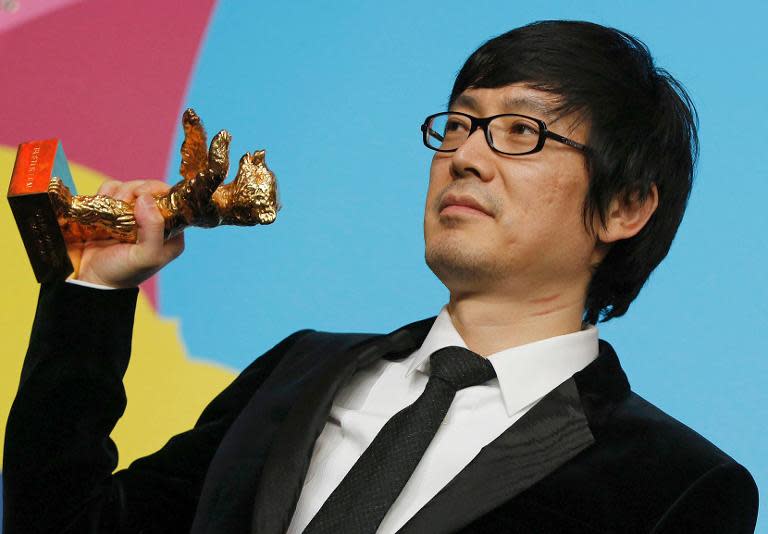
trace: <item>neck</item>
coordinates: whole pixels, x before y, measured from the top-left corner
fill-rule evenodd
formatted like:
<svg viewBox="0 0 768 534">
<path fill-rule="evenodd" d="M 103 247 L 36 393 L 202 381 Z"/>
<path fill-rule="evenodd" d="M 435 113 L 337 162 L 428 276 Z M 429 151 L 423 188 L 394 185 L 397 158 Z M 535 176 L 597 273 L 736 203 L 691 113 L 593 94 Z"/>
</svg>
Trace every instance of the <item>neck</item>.
<svg viewBox="0 0 768 534">
<path fill-rule="evenodd" d="M 466 343 L 469 349 L 483 356 L 487 356 L 505 349 L 560 335 L 579 331 L 582 326 L 582 317 L 584 306 L 584 294 L 571 295 L 565 292 L 548 292 L 518 300 L 506 298 L 502 295 L 475 293 L 464 294 L 452 290 L 448 307 L 448 311 L 455 327 Z"/>
</svg>

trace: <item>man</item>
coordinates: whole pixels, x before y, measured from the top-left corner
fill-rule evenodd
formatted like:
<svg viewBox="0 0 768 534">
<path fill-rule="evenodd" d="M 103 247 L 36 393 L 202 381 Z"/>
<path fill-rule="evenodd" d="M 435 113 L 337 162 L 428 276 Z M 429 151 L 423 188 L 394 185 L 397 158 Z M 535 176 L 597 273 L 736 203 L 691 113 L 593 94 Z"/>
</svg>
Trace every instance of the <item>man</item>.
<svg viewBox="0 0 768 534">
<path fill-rule="evenodd" d="M 434 151 L 424 222 L 426 262 L 450 291 L 450 301 L 437 317 L 409 325 L 383 336 L 297 332 L 257 359 L 205 409 L 194 429 L 171 439 L 162 450 L 113 475 L 117 453 L 108 435 L 126 404 L 120 380 L 128 362 L 136 286 L 183 251 L 182 237 L 162 242 L 162 221 L 148 194 L 165 186 L 151 182 L 105 185 L 101 192 L 136 202 L 139 242 L 83 249 L 79 281 L 116 290 L 66 283 L 43 286 L 18 395 L 8 422 L 4 472 L 7 508 L 6 531 L 131 532 L 562 532 L 753 532 L 758 495 L 750 473 L 713 445 L 632 392 L 611 346 L 598 340 L 594 323 L 624 314 L 652 270 L 665 257 L 682 216 L 690 190 L 697 145 L 694 108 L 674 78 L 654 66 L 646 47 L 628 34 L 589 23 L 552 21 L 528 25 L 493 39 L 472 54 L 457 77 L 446 112 L 429 116 L 422 127 L 424 143 Z"/>
</svg>

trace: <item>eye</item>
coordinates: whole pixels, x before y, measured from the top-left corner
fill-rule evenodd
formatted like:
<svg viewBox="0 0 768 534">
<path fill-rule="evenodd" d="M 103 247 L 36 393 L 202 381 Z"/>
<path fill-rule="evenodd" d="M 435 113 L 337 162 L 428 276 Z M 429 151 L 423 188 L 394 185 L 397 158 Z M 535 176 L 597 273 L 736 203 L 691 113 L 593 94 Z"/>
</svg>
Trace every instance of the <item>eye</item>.
<svg viewBox="0 0 768 534">
<path fill-rule="evenodd" d="M 508 130 L 510 134 L 523 136 L 528 135 L 538 136 L 539 134 L 538 125 L 526 120 L 518 119 L 510 122 Z"/>
<path fill-rule="evenodd" d="M 448 117 L 444 130 L 446 133 L 451 132 L 464 131 L 468 129 L 468 121 L 460 117 Z"/>
</svg>

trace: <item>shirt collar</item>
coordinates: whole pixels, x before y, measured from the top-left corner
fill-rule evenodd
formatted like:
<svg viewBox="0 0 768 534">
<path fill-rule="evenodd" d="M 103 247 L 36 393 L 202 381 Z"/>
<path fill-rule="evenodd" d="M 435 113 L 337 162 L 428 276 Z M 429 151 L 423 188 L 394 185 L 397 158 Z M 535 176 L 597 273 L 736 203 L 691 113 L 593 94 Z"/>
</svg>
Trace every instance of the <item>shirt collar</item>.
<svg viewBox="0 0 768 534">
<path fill-rule="evenodd" d="M 405 376 L 409 377 L 417 370 L 424 373 L 428 373 L 429 369 L 429 358 L 431 354 L 440 349 L 449 346 L 458 346 L 467 348 L 466 344 L 454 326 L 446 307 L 443 307 L 438 315 L 421 346 L 411 357 L 409 366 Z"/>
<path fill-rule="evenodd" d="M 507 413 L 510 417 L 515 413 L 542 397 L 593 361 L 598 356 L 598 329 L 593 325 L 587 325 L 580 331 L 545 339 L 500 351 L 487 357 L 496 372 L 497 379 Z M 406 374 L 406 378 L 416 371 L 428 373 L 430 355 L 441 348 L 448 346 L 460 346 L 466 348 L 466 344 L 454 326 L 446 307 L 443 307 L 421 346 L 412 356 Z"/>
</svg>

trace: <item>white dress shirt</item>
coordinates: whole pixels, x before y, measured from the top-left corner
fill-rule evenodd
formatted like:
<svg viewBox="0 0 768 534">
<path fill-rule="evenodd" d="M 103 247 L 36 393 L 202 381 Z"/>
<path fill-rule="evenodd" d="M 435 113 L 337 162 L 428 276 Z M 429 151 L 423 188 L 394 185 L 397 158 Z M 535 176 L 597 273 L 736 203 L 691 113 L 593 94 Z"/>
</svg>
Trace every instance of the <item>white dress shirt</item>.
<svg viewBox="0 0 768 534">
<path fill-rule="evenodd" d="M 65 282 L 70 283 L 96 289 L 111 290 L 115 289 L 115 288 L 108 286 L 89 282 L 72 278 L 68 278 Z"/>
<path fill-rule="evenodd" d="M 496 371 L 497 378 L 458 391 L 443 422 L 409 480 L 379 525 L 377 533 L 387 534 L 396 532 L 445 486 L 487 445 L 509 428 L 544 396 L 595 359 L 598 353 L 598 330 L 589 324 L 581 331 L 503 350 L 487 357 Z M 288 532 L 294 534 L 301 533 L 384 425 L 394 414 L 414 402 L 425 388 L 429 375 L 429 356 L 438 349 L 451 345 L 467 347 L 454 327 L 447 309 L 443 308 L 420 348 L 402 361 L 380 360 L 356 373 L 337 392 L 326 425 L 316 441 L 305 481 Z"/>
</svg>

